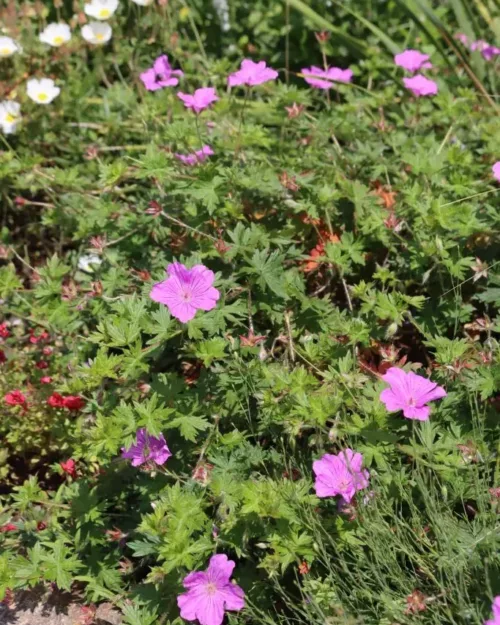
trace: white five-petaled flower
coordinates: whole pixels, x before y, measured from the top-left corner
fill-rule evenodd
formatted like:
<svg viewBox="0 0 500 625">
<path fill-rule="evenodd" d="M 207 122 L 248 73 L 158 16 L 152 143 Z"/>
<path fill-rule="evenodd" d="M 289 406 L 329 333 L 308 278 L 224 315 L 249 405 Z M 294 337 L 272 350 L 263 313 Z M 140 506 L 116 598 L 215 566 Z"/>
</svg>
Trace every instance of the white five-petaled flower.
<svg viewBox="0 0 500 625">
<path fill-rule="evenodd" d="M 91 22 L 83 26 L 81 30 L 82 37 L 88 42 L 95 45 L 101 45 L 107 43 L 111 39 L 112 33 L 112 28 L 107 22 Z"/>
<path fill-rule="evenodd" d="M 118 0 L 90 0 L 90 2 L 84 5 L 84 9 L 85 13 L 91 17 L 100 20 L 107 20 L 113 15 L 116 10 L 118 6 Z"/>
<path fill-rule="evenodd" d="M 17 52 L 21 52 L 21 47 L 16 41 L 9 37 L 5 36 L 0 36 L 0 58 L 5 58 L 10 56 Z"/>
<path fill-rule="evenodd" d="M 48 44 L 55 47 L 58 47 L 69 41 L 71 37 L 71 31 L 69 25 L 65 23 L 49 23 L 46 27 L 39 35 L 39 40 L 44 43 Z"/>
<path fill-rule="evenodd" d="M 15 132 L 18 124 L 21 120 L 20 109 L 20 103 L 13 101 L 2 101 L 0 104 L 0 127 L 5 134 L 11 134 Z"/>
<path fill-rule="evenodd" d="M 27 95 L 35 102 L 43 104 L 50 104 L 60 93 L 60 88 L 56 86 L 53 80 L 48 78 L 44 78 L 40 79 L 30 79 L 27 83 Z"/>
</svg>

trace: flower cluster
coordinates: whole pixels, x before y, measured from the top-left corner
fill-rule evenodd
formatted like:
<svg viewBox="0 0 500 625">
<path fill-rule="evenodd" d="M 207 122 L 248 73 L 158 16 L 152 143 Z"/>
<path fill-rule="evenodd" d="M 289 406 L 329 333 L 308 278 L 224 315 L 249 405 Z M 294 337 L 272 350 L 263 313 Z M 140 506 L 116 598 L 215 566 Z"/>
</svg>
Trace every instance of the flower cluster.
<svg viewBox="0 0 500 625">
<path fill-rule="evenodd" d="M 394 56 L 394 61 L 397 66 L 401 67 L 410 73 L 415 75 L 408 77 L 403 77 L 404 86 L 411 91 L 415 97 L 431 96 L 438 94 L 438 86 L 436 82 L 426 77 L 422 74 L 414 74 L 419 71 L 432 68 L 429 55 L 424 54 L 417 50 L 408 49 L 401 53 Z"/>
<path fill-rule="evenodd" d="M 55 392 L 47 399 L 47 403 L 50 407 L 57 408 L 64 408 L 70 411 L 78 411 L 82 409 L 85 405 L 85 400 L 78 396 L 63 396 L 56 392 Z"/>
<path fill-rule="evenodd" d="M 491 44 L 484 40 L 469 41 L 469 39 L 466 35 L 462 33 L 458 33 L 455 37 L 460 42 L 467 47 L 473 52 L 477 51 L 481 53 L 481 54 L 485 60 L 489 61 L 496 57 L 500 54 L 500 48 Z"/>
</svg>

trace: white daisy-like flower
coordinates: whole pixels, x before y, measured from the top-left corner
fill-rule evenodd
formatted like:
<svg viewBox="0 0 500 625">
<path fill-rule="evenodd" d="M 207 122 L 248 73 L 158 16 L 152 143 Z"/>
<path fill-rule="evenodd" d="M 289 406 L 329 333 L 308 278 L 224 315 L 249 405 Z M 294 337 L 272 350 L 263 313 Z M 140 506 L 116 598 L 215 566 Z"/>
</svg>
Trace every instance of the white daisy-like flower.
<svg viewBox="0 0 500 625">
<path fill-rule="evenodd" d="M 111 39 L 112 33 L 112 28 L 107 22 L 91 22 L 83 26 L 81 30 L 82 37 L 88 42 L 95 45 L 101 45 L 107 43 Z"/>
<path fill-rule="evenodd" d="M 20 103 L 13 101 L 2 101 L 0 104 L 0 127 L 5 134 L 11 134 L 15 132 L 21 120 L 20 107 Z"/>
<path fill-rule="evenodd" d="M 142 6 L 148 6 L 152 4 L 153 4 L 154 0 L 131 0 L 136 4 Z"/>
<path fill-rule="evenodd" d="M 56 86 L 53 80 L 48 78 L 44 78 L 40 79 L 32 79 L 27 81 L 27 95 L 35 102 L 43 104 L 50 104 L 60 93 L 60 88 Z"/>
<path fill-rule="evenodd" d="M 51 45 L 51 46 L 58 47 L 68 42 L 71 38 L 71 31 L 69 25 L 65 23 L 49 23 L 46 27 L 39 35 L 39 40 L 44 43 Z"/>
<path fill-rule="evenodd" d="M 119 3 L 118 0 L 92 0 L 84 6 L 84 12 L 91 17 L 100 20 L 107 20 L 113 15 L 117 8 Z"/>
<path fill-rule="evenodd" d="M 13 39 L 9 37 L 5 36 L 0 36 L 0 58 L 5 58 L 13 55 L 13 54 L 22 50 L 20 45 Z"/>
<path fill-rule="evenodd" d="M 93 273 L 94 269 L 93 265 L 98 266 L 102 263 L 102 259 L 98 256 L 94 254 L 86 254 L 88 255 L 83 255 L 79 257 L 78 262 L 78 268 L 83 271 L 89 273 Z"/>
</svg>

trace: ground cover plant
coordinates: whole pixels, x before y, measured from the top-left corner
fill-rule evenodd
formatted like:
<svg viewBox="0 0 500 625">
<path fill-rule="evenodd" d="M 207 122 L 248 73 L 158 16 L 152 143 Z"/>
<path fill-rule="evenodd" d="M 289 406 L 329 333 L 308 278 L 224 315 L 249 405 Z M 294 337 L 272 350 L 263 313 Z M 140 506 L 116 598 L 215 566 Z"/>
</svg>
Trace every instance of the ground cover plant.
<svg viewBox="0 0 500 625">
<path fill-rule="evenodd" d="M 112 601 L 127 625 L 180 624 L 466 624 L 500 623 L 500 471 L 499 448 L 500 163 L 497 80 L 500 51 L 496 46 L 500 13 L 498 2 L 310 2 L 297 0 L 248 3 L 118 0 L 6 2 L 0 9 L 1 398 L 0 447 L 0 600 L 13 610 L 18 590 L 34 587 L 66 591 L 82 604 L 82 622 L 93 623 L 97 604 Z"/>
</svg>

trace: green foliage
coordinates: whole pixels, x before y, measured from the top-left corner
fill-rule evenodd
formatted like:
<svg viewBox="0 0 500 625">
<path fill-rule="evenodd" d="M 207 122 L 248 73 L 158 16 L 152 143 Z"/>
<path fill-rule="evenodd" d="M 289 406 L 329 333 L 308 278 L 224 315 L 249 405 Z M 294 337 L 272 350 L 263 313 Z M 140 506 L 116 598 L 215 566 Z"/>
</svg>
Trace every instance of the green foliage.
<svg viewBox="0 0 500 625">
<path fill-rule="evenodd" d="M 500 22 L 498 1 L 334 1 L 328 6 L 317 0 L 230 2 L 227 17 L 204 0 L 174 0 L 145 7 L 121 0 L 108 47 L 89 47 L 80 37 L 72 3 L 10 2 L 0 8 L 1 27 L 23 44 L 23 53 L 0 59 L 0 97 L 22 101 L 23 123 L 14 135 L 1 135 L 0 192 L 1 397 L 18 388 L 27 398 L 23 405 L 3 401 L 0 428 L 0 601 L 19 589 L 54 584 L 91 602 L 113 601 L 127 625 L 180 624 L 176 600 L 187 572 L 204 569 L 212 553 L 225 553 L 236 562 L 234 578 L 246 592 L 246 609 L 227 616 L 230 625 L 430 624 L 481 625 L 489 616 L 492 597 L 500 594 L 499 488 L 500 300 L 498 189 L 490 169 L 498 158 L 497 65 L 455 42 L 456 31 L 493 42 Z M 220 296 L 216 306 L 183 324 L 148 296 L 171 262 L 210 267 Z M 411 421 L 387 410 L 379 398 L 390 365 L 412 370 L 447 388 L 447 397 L 433 404 L 429 422 Z M 312 462 L 348 447 L 362 453 L 371 484 L 348 505 L 315 496 Z M 440 94 L 415 101 L 403 87 L 391 56 L 407 47 L 430 53 Z M 120 453 L 134 443 L 139 427 L 166 438 L 172 456 L 161 466 L 150 462 L 134 468 Z M 227 77 L 246 56 L 280 68 L 280 80 L 249 89 L 227 89 Z M 185 72 L 179 87 L 147 92 L 137 77 L 162 53 Z M 300 69 L 325 63 L 354 70 L 352 84 L 336 84 L 328 93 L 306 87 Z M 62 92 L 52 104 L 41 107 L 26 97 L 24 75 L 55 76 Z M 184 108 L 175 91 L 215 86 L 220 100 L 198 116 Z M 70 21 L 74 33 L 69 47 L 49 49 L 35 36 L 47 21 Z M 210 144 L 215 155 L 190 168 L 174 157 L 199 149 Z"/>
</svg>

